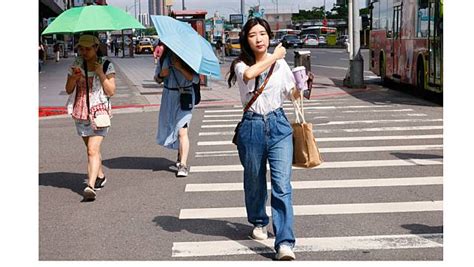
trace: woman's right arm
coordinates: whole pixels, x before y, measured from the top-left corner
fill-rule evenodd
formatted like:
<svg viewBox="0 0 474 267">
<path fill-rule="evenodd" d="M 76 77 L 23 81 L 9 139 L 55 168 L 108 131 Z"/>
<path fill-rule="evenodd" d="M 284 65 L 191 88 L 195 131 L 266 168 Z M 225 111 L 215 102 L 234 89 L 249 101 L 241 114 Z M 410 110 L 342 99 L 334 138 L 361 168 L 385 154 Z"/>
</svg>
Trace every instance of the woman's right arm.
<svg viewBox="0 0 474 267">
<path fill-rule="evenodd" d="M 76 87 L 77 82 L 80 78 L 81 76 L 81 72 L 76 72 L 73 68 L 72 73 L 73 74 L 68 75 L 68 76 L 65 88 L 65 89 L 68 95 L 69 94 L 73 93 Z"/>
<path fill-rule="evenodd" d="M 275 48 L 274 53 L 269 56 L 267 56 L 264 60 L 257 63 L 249 67 L 243 74 L 243 79 L 246 84 L 249 80 L 255 79 L 258 75 L 259 75 L 265 71 L 267 69 L 275 62 L 280 59 L 284 58 L 286 53 L 286 49 L 280 44 Z"/>
</svg>

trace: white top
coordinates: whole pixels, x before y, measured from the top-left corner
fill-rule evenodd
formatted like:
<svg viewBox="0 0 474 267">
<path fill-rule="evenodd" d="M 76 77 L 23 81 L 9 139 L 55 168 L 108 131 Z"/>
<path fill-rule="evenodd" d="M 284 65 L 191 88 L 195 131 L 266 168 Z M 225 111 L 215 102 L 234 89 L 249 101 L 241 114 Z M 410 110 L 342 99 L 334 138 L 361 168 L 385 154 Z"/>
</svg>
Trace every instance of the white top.
<svg viewBox="0 0 474 267">
<path fill-rule="evenodd" d="M 264 115 L 277 109 L 283 106 L 284 100 L 290 98 L 291 89 L 295 87 L 295 80 L 291 70 L 287 63 L 283 58 L 276 61 L 273 73 L 264 89 L 262 93 L 252 105 L 249 110 L 259 114 Z M 243 79 L 244 72 L 250 67 L 243 62 L 240 62 L 235 65 L 235 70 L 237 81 L 239 87 L 242 104 L 244 108 L 253 96 L 253 92 L 255 88 L 255 79 L 249 80 L 246 85 Z M 270 67 L 260 75 L 259 81 L 257 89 L 262 85 L 269 71 Z"/>
</svg>

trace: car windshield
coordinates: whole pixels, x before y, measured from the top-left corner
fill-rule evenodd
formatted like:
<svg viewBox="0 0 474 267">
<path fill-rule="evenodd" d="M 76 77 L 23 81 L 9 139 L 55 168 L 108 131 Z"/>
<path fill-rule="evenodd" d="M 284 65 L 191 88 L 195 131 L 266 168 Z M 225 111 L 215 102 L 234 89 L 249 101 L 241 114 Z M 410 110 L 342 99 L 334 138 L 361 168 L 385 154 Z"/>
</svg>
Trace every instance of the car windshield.
<svg viewBox="0 0 474 267">
<path fill-rule="evenodd" d="M 147 41 L 143 41 L 138 44 L 142 45 L 151 45 L 151 43 Z"/>
<path fill-rule="evenodd" d="M 286 34 L 285 39 L 291 40 L 293 40 L 297 39 L 296 35 L 287 35 Z"/>
<path fill-rule="evenodd" d="M 229 38 L 228 43 L 235 44 L 239 44 L 239 39 L 230 39 Z"/>
</svg>

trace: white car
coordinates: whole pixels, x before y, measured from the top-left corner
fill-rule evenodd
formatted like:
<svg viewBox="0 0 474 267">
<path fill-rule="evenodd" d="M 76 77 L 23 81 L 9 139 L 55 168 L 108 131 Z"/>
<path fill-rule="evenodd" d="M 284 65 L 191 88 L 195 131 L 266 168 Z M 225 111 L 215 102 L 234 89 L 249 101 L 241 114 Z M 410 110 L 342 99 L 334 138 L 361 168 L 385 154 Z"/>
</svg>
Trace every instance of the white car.
<svg viewBox="0 0 474 267">
<path fill-rule="evenodd" d="M 308 47 L 318 46 L 319 44 L 319 40 L 315 34 L 307 34 L 302 36 L 303 46 Z"/>
</svg>

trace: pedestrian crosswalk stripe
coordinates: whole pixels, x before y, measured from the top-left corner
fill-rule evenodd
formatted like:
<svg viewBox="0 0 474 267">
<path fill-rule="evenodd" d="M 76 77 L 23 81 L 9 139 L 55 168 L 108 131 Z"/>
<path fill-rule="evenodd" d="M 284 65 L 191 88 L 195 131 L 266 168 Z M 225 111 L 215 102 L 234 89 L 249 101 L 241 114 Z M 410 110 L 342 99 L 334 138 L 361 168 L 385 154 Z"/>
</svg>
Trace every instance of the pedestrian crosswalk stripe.
<svg viewBox="0 0 474 267">
<path fill-rule="evenodd" d="M 324 138 L 322 137 L 316 139 L 318 143 L 329 142 L 342 142 L 351 141 L 349 142 L 358 141 L 366 141 L 389 140 L 403 140 L 426 139 L 438 139 L 443 138 L 443 134 L 438 134 L 434 135 L 411 135 L 389 136 L 364 136 L 356 137 L 352 136 L 348 137 L 328 137 Z M 225 141 L 198 141 L 197 146 L 214 146 L 229 145 L 233 144 L 230 139 Z"/>
<path fill-rule="evenodd" d="M 379 113 L 384 112 L 391 112 L 389 113 L 396 112 L 410 112 L 414 110 L 412 109 L 401 109 L 383 110 L 378 109 L 376 110 L 356 110 L 340 111 L 338 112 L 345 113 L 362 113 L 375 112 Z M 312 112 L 305 112 L 305 114 L 308 113 L 314 113 Z"/>
<path fill-rule="evenodd" d="M 411 123 L 412 122 L 441 122 L 444 120 L 442 119 L 395 119 L 391 120 L 371 120 L 349 121 L 329 121 L 324 123 L 318 124 L 313 123 L 314 127 L 318 127 L 330 125 L 339 125 L 356 124 L 360 124 L 364 123 L 368 124 L 385 123 L 390 123 L 407 122 Z M 206 125 L 201 125 L 201 128 L 235 128 L 236 124 L 237 123 L 232 123 L 234 124 L 228 124 Z M 234 120 L 233 121 L 237 122 L 240 120 Z"/>
<path fill-rule="evenodd" d="M 306 252 L 321 252 L 366 250 L 409 249 L 443 248 L 443 233 L 429 233 L 427 234 L 412 234 L 390 235 L 356 236 L 324 237 L 300 238 L 296 237 L 296 243 L 293 251 L 297 253 Z M 218 256 L 275 253 L 273 247 L 275 241 L 273 237 L 269 239 L 260 241 L 256 240 L 233 240 L 211 241 L 189 242 L 173 242 L 172 253 L 172 257 L 191 257 Z"/>
<path fill-rule="evenodd" d="M 202 120 L 202 123 L 207 123 L 228 122 L 237 122 L 241 121 L 241 116 L 235 116 L 235 118 L 224 117 L 217 119 L 206 119 Z M 408 117 L 424 117 L 428 115 L 424 114 L 418 114 L 414 113 L 416 114 L 401 114 Z M 325 116 L 317 116 L 313 117 L 309 116 L 310 117 L 306 116 L 307 119 L 312 119 L 310 120 L 319 119 L 329 119 L 329 117 Z M 339 124 L 349 124 L 347 123 L 342 123 L 338 121 L 331 121 L 327 123 L 323 123 L 326 125 Z M 373 123 L 373 122 L 369 120 L 364 120 L 366 121 L 354 121 L 351 123 Z M 404 122 L 405 120 L 389 120 L 389 122 Z M 426 119 L 422 121 L 443 121 L 439 119 L 433 120 L 426 120 Z M 375 122 L 379 122 L 381 123 L 385 121 L 386 120 L 375 120 Z M 413 119 L 409 120 L 405 119 L 409 122 L 413 120 Z M 341 118 L 342 116 L 337 117 L 337 118 Z M 332 117 L 333 120 L 336 117 Z M 347 116 L 343 116 L 345 118 Z M 289 115 L 289 113 L 286 114 Z"/>
<path fill-rule="evenodd" d="M 399 131 L 408 131 L 431 130 L 443 130 L 443 125 L 436 126 L 438 125 L 431 125 L 429 126 L 418 126 L 396 127 L 386 127 L 364 128 L 348 128 L 338 129 L 340 128 L 332 129 L 322 129 L 319 127 L 317 127 L 312 131 L 318 135 L 321 133 L 326 133 L 345 132 L 349 133 L 362 132 L 376 132 Z M 198 136 L 217 136 L 234 135 L 234 131 L 226 131 L 222 132 L 200 132 Z"/>
<path fill-rule="evenodd" d="M 368 128 L 364 128 L 342 129 L 317 129 L 313 132 L 328 133 L 340 131 L 341 131 L 349 133 L 360 132 L 369 132 L 390 131 L 402 131 L 423 130 L 432 130 L 443 129 L 443 126 L 410 126 L 408 127 L 384 127 Z"/>
<path fill-rule="evenodd" d="M 436 150 L 443 149 L 443 145 L 411 145 L 407 146 L 374 146 L 352 147 L 341 147 L 319 148 L 320 153 L 340 153 L 363 152 L 370 152 L 393 151 L 411 151 L 432 150 Z M 235 156 L 239 155 L 237 150 L 228 150 L 226 151 L 212 151 L 196 152 L 196 157 L 214 157 Z"/>
<path fill-rule="evenodd" d="M 378 109 L 374 110 L 359 110 L 339 111 L 342 113 L 355 113 L 362 112 L 367 113 L 378 112 L 376 113 L 385 112 L 391 112 L 389 113 L 396 112 L 412 112 L 415 110 L 411 109 L 397 109 L 383 110 Z M 239 113 L 235 114 L 216 114 L 212 115 L 208 114 L 204 114 L 204 118 L 211 118 L 232 117 L 242 117 L 242 113 Z M 305 114 L 324 114 L 324 112 L 320 111 L 305 111 Z M 285 112 L 285 114 L 290 115 L 295 113 L 291 112 Z M 332 112 L 334 111 L 329 111 Z"/>
<path fill-rule="evenodd" d="M 292 181 L 291 183 L 293 190 L 302 189 L 310 189 L 333 188 L 347 188 L 370 187 L 408 186 L 433 185 L 443 185 L 443 176 L 436 176 L 434 177 L 421 177 L 399 178 L 360 179 L 334 180 L 306 181 Z M 185 192 L 202 192 L 235 191 L 243 191 L 243 183 L 208 183 L 206 184 L 187 184 L 185 188 Z M 269 191 L 271 187 L 270 182 L 267 182 L 267 187 Z"/>
<path fill-rule="evenodd" d="M 304 109 L 306 110 L 319 109 L 323 110 L 348 109 L 364 109 L 368 108 L 375 109 L 381 109 L 389 107 L 393 108 L 393 105 L 382 105 L 378 106 L 370 105 L 356 105 L 354 106 L 308 106 L 310 107 L 305 106 Z M 208 113 L 224 113 L 237 112 L 242 113 L 242 109 L 227 109 L 223 110 L 206 110 L 203 112 Z M 284 108 L 284 110 L 294 110 L 293 106 L 288 108 Z"/>
<path fill-rule="evenodd" d="M 378 167 L 386 167 L 409 166 L 421 166 L 440 165 L 444 164 L 442 158 L 428 159 L 421 159 L 411 158 L 409 159 L 385 160 L 350 161 L 328 162 L 324 162 L 316 168 L 319 169 L 346 168 Z M 192 166 L 189 171 L 193 173 L 204 172 L 224 172 L 239 171 L 243 171 L 243 166 L 239 164 L 237 165 L 216 165 L 196 166 Z M 306 169 L 307 168 L 295 167 L 291 167 L 296 170 Z"/>
<path fill-rule="evenodd" d="M 410 202 L 360 203 L 338 204 L 308 205 L 293 205 L 294 213 L 295 216 L 336 215 L 353 214 L 393 213 L 406 212 L 418 212 L 439 211 L 443 211 L 443 201 L 414 201 Z M 245 218 L 247 215 L 245 207 L 225 207 L 221 208 L 206 208 L 184 209 L 180 209 L 179 219 L 200 219 L 223 218 Z M 271 207 L 267 206 L 266 209 L 267 214 L 271 214 Z"/>
</svg>

